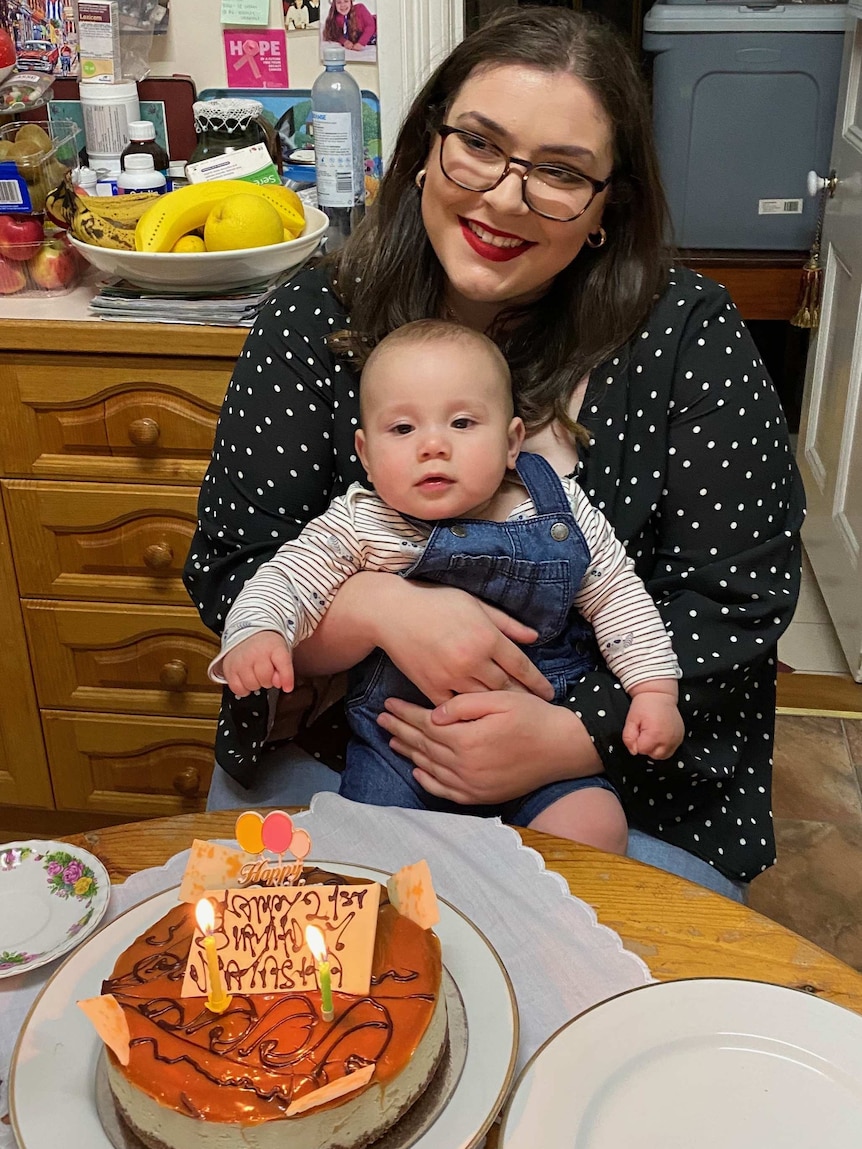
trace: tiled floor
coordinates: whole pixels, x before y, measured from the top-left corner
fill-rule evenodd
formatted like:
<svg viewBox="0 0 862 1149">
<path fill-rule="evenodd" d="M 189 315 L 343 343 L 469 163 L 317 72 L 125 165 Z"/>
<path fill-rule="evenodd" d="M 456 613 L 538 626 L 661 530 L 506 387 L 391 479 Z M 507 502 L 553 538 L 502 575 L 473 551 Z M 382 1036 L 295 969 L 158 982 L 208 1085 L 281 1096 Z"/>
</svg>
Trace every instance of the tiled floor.
<svg viewBox="0 0 862 1149">
<path fill-rule="evenodd" d="M 777 715 L 773 799 L 778 845 L 778 864 L 751 885 L 750 906 L 791 928 L 862 971 L 862 686 L 853 686 L 844 679 L 840 709 L 844 713 L 858 711 L 859 718 L 833 717 L 781 713 Z M 848 668 L 811 571 L 806 562 L 799 605 L 794 620 L 779 644 L 779 659 L 799 672 L 848 675 Z M 822 710 L 822 696 L 831 693 L 823 690 L 811 709 Z"/>
</svg>

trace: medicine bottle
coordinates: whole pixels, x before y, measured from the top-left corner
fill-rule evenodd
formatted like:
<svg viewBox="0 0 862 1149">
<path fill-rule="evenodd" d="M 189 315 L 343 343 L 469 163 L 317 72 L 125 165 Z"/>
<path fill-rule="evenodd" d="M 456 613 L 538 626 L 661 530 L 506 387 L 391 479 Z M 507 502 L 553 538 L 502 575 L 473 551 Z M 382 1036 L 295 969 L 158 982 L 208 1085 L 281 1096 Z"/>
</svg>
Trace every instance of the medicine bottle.
<svg viewBox="0 0 862 1149">
<path fill-rule="evenodd" d="M 130 155 L 143 154 L 152 156 L 154 169 L 167 177 L 169 158 L 166 151 L 156 141 L 155 127 L 152 122 L 137 120 L 128 123 L 128 132 L 129 142 L 124 149 L 121 155 L 121 163 Z"/>
<path fill-rule="evenodd" d="M 148 192 L 163 194 L 166 190 L 166 179 L 162 173 L 155 170 L 152 156 L 143 154 L 131 154 L 124 159 L 124 170 L 116 179 L 118 194 Z"/>
</svg>

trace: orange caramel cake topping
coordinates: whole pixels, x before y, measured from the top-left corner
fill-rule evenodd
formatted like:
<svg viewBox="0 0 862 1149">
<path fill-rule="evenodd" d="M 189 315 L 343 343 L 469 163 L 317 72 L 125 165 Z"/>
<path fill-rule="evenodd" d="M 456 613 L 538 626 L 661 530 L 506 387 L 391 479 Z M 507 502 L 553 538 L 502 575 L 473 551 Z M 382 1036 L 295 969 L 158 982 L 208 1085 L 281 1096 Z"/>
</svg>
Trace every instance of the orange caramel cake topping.
<svg viewBox="0 0 862 1149">
<path fill-rule="evenodd" d="M 375 1068 L 372 1082 L 388 1083 L 405 1068 L 426 1030 L 441 989 L 442 966 L 439 941 L 431 931 L 421 929 L 390 906 L 384 886 L 381 897 L 369 994 L 360 998 L 334 992 L 335 1021 L 320 1020 L 320 991 L 285 994 L 235 994 L 227 1011 L 218 1016 L 207 1010 L 205 997 L 180 997 L 184 971 L 195 930 L 194 907 L 180 903 L 122 953 L 101 992 L 115 996 L 126 1016 L 131 1036 L 129 1065 L 118 1069 L 132 1084 L 165 1106 L 204 1120 L 250 1124 L 283 1118 L 291 1101 L 372 1063 Z M 315 870 L 306 871 L 308 884 L 348 884 L 350 880 Z M 346 1100 L 343 1096 L 320 1108 L 334 1107 Z"/>
</svg>

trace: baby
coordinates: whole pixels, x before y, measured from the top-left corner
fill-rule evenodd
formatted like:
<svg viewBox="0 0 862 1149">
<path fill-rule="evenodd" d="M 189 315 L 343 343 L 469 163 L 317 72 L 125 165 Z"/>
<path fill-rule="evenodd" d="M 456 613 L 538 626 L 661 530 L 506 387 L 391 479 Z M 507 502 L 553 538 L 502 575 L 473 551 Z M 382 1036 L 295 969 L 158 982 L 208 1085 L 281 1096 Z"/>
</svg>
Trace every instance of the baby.
<svg viewBox="0 0 862 1149">
<path fill-rule="evenodd" d="M 446 320 L 409 323 L 380 341 L 362 371 L 356 449 L 375 491 L 355 484 L 250 578 L 228 613 L 220 651 L 209 674 L 241 697 L 260 688 L 294 689 L 292 649 L 316 628 L 341 585 L 357 571 L 390 571 L 467 590 L 538 631 L 538 640 L 523 650 L 554 687 L 554 701 L 564 701 L 576 680 L 596 666 L 600 653 L 632 699 L 622 737 L 630 753 L 667 759 L 681 742 L 685 730 L 677 706 L 679 668 L 659 613 L 607 520 L 589 502 L 573 478 L 560 479 L 542 456 L 521 451 L 526 428 L 514 413 L 510 372 L 500 351 L 488 337 Z M 603 774 L 552 783 L 501 806 L 468 807 L 433 797 L 413 779 L 413 764 L 392 750 L 376 720 L 389 696 L 432 705 L 380 650 L 354 669 L 346 710 L 353 734 L 340 793 L 357 801 L 503 817 L 514 825 L 547 827 L 552 806 L 554 831 L 609 850 L 625 851 L 627 827 L 616 792 Z"/>
</svg>

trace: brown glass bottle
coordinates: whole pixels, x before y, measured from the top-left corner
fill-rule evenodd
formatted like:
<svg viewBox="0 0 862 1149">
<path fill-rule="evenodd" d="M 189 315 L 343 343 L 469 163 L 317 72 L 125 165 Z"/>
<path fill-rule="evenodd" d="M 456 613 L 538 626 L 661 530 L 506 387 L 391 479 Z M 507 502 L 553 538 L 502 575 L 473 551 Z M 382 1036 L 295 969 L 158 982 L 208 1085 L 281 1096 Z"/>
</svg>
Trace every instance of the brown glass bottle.
<svg viewBox="0 0 862 1149">
<path fill-rule="evenodd" d="M 128 124 L 129 142 L 121 155 L 121 167 L 126 157 L 133 154 L 145 154 L 152 157 L 154 169 L 167 177 L 169 158 L 167 152 L 156 142 L 154 125 L 147 121 L 133 121 Z"/>
</svg>

